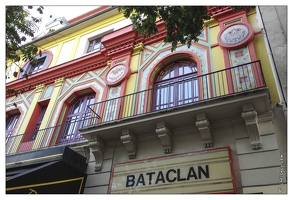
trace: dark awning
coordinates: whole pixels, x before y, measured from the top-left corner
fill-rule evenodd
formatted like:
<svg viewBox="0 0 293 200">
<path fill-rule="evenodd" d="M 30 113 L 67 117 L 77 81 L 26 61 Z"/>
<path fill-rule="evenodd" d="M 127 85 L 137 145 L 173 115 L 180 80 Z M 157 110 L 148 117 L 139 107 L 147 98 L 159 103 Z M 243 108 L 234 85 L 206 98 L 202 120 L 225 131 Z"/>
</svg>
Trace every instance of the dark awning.
<svg viewBox="0 0 293 200">
<path fill-rule="evenodd" d="M 67 147 L 59 147 L 33 152 L 29 152 L 6 157 L 6 194 L 27 194 L 31 193 L 46 194 L 76 194 L 83 193 L 83 191 L 87 175 L 86 174 L 86 158 Z"/>
</svg>

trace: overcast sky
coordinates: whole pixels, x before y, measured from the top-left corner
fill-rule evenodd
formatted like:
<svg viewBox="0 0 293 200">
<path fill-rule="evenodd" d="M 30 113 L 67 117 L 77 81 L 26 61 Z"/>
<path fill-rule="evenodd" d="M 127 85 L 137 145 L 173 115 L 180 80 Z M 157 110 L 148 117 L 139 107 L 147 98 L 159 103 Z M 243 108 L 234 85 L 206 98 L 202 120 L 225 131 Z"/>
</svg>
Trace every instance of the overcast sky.
<svg viewBox="0 0 293 200">
<path fill-rule="evenodd" d="M 70 6 L 66 5 L 62 6 L 61 5 L 59 6 L 42 6 L 44 7 L 43 12 L 43 14 L 39 14 L 36 10 L 38 7 L 39 6 L 34 6 L 33 9 L 29 9 L 31 15 L 42 18 L 42 25 L 39 26 L 40 29 L 47 23 L 52 20 L 59 17 L 66 17 L 64 18 L 68 21 L 74 18 L 86 13 L 99 7 L 101 6 Z M 50 15 L 52 15 L 52 18 L 50 18 Z"/>
</svg>

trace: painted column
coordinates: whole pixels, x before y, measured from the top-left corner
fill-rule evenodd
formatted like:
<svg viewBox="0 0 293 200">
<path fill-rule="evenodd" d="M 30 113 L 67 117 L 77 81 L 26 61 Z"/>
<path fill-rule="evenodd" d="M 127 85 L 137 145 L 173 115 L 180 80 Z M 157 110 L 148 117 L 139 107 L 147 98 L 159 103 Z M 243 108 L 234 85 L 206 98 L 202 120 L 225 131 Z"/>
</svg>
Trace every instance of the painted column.
<svg viewBox="0 0 293 200">
<path fill-rule="evenodd" d="M 41 85 L 36 86 L 36 89 L 34 97 L 28 110 L 25 118 L 19 130 L 19 133 L 17 134 L 24 134 L 27 127 L 34 111 L 37 104 L 45 87 L 45 84 L 41 84 Z M 16 140 L 18 141 L 15 141 L 14 147 L 18 147 L 22 139 L 22 137 L 18 137 L 20 138 Z M 16 152 L 18 148 L 13 148 L 11 151 L 11 153 L 15 153 Z"/>
<path fill-rule="evenodd" d="M 137 73 L 139 64 L 140 54 L 143 49 L 144 49 L 144 45 L 141 43 L 134 45 L 133 51 L 131 56 L 130 65 L 130 69 L 131 73 L 130 76 L 127 81 L 126 91 L 125 94 L 131 94 L 136 92 L 135 89 L 137 86 Z M 133 115 L 133 111 L 134 113 L 135 111 L 128 107 L 124 107 L 123 113 L 123 117 L 129 116 Z M 137 99 L 132 96 L 131 98 L 131 102 L 133 102 L 128 105 L 131 106 L 132 106 L 137 103 Z M 138 97 L 137 95 L 136 97 Z"/>
<path fill-rule="evenodd" d="M 136 81 L 138 67 L 140 55 L 141 51 L 144 49 L 144 45 L 141 43 L 136 45 L 135 45 L 133 49 L 132 56 L 130 62 L 130 66 L 131 74 L 127 82 L 126 94 L 130 94 L 134 92 L 134 89 L 136 85 L 135 81 Z"/>
<path fill-rule="evenodd" d="M 44 131 L 39 131 L 34 144 L 33 149 L 39 148 L 41 146 L 46 146 L 48 145 L 50 141 L 49 138 L 51 138 L 51 134 L 50 133 L 54 130 L 52 129 L 46 129 L 49 128 L 48 125 L 50 119 L 54 113 L 52 113 L 53 110 L 57 100 L 59 93 L 64 82 L 64 78 L 60 78 L 60 79 L 55 80 L 55 87 L 52 93 L 46 112 L 44 116 L 41 124 L 39 130 L 43 130 Z M 44 137 L 46 137 L 48 138 L 44 140 Z"/>
</svg>

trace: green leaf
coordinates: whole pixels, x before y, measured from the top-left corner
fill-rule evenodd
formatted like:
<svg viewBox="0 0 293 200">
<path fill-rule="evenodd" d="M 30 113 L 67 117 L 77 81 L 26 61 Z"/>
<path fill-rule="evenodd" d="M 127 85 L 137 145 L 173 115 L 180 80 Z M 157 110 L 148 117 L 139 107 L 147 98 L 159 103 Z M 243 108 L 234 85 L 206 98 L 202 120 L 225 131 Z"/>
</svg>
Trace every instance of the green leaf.
<svg viewBox="0 0 293 200">
<path fill-rule="evenodd" d="M 138 33 L 146 36 L 147 37 L 154 35 L 158 32 L 156 24 L 156 20 L 164 20 L 167 33 L 164 42 L 172 44 L 171 52 L 177 49 L 178 43 L 187 44 L 189 48 L 192 42 L 198 42 L 198 36 L 200 35 L 204 25 L 204 20 L 210 19 L 205 6 L 119 6 L 117 10 L 123 11 L 125 17 L 131 19 L 134 28 Z"/>
</svg>

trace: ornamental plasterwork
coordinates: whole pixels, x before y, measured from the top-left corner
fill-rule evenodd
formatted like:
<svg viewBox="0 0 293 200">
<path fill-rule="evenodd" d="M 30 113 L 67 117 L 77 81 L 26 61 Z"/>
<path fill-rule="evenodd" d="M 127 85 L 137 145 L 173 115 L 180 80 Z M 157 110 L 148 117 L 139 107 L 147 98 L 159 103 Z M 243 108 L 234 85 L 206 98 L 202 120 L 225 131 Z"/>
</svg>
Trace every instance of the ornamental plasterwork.
<svg viewBox="0 0 293 200">
<path fill-rule="evenodd" d="M 202 74 L 208 73 L 207 64 L 207 54 L 206 50 L 195 46 L 190 46 L 190 48 L 187 47 L 187 45 L 183 45 L 183 46 L 177 48 L 176 51 L 176 52 L 185 51 L 191 51 L 197 55 L 201 61 L 201 64 Z M 148 82 L 147 78 L 150 72 L 153 68 L 155 66 L 156 66 L 159 61 L 165 56 L 169 54 L 171 54 L 171 50 L 167 50 L 163 52 L 162 52 L 158 55 L 156 57 L 144 70 L 142 76 L 142 81 L 141 86 L 139 89 L 139 91 L 145 90 L 146 88 L 146 83 L 148 83 Z M 143 65 L 142 65 L 141 68 L 145 66 Z"/>
<path fill-rule="evenodd" d="M 52 120 L 50 123 L 49 127 L 54 126 L 57 124 L 58 116 L 62 109 L 64 105 L 64 101 L 68 99 L 75 91 L 79 91 L 85 89 L 90 88 L 90 86 L 98 91 L 100 91 L 96 96 L 96 102 L 100 102 L 102 97 L 102 95 L 104 88 L 96 82 L 92 82 L 94 81 L 86 83 L 77 86 L 75 85 L 71 85 L 71 87 L 64 93 L 57 98 L 60 99 L 61 99 L 57 105 L 57 106 L 54 111 L 56 114 L 52 119 Z"/>
<path fill-rule="evenodd" d="M 177 47 L 176 52 L 185 51 L 190 51 L 197 55 L 200 60 L 201 64 L 201 73 L 204 74 L 208 73 L 207 54 L 207 53 L 206 49 L 200 48 L 196 46 L 190 46 L 190 48 L 187 47 L 187 45 L 182 45 L 184 46 Z M 142 91 L 146 89 L 149 82 L 147 79 L 149 75 L 152 70 L 158 63 L 164 57 L 172 53 L 171 50 L 167 50 L 162 52 L 158 55 L 154 54 L 153 55 L 157 57 L 144 69 L 142 75 L 140 89 L 139 87 L 138 91 Z M 142 111 L 144 103 L 144 99 L 138 99 L 141 101 L 139 102 L 141 106 L 139 111 L 137 112 L 139 113 Z M 203 88 L 204 92 L 206 87 L 207 87 L 204 83 Z M 206 98 L 207 94 L 206 93 L 202 94 L 204 95 L 203 98 Z M 140 68 L 141 69 L 146 65 L 142 64 Z M 206 81 L 202 81 L 205 83 L 206 83 Z"/>
</svg>

